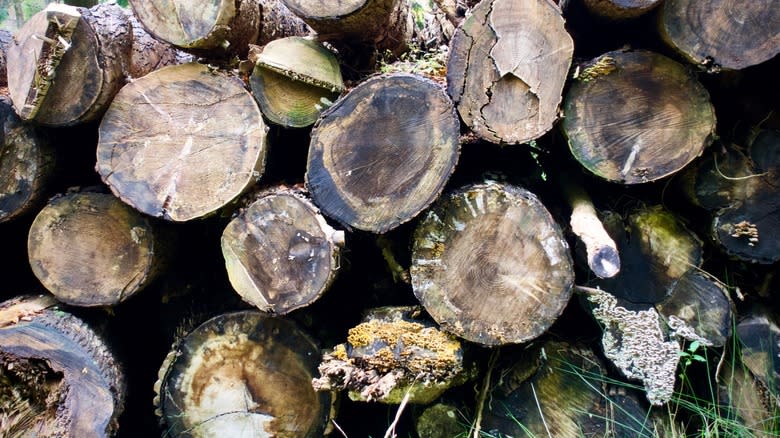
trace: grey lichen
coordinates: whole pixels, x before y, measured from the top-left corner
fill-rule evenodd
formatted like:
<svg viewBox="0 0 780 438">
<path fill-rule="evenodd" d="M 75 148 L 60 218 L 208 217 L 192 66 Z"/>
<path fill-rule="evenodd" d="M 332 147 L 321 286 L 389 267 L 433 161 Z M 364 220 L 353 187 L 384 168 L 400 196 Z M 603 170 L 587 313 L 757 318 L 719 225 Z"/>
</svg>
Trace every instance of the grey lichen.
<svg viewBox="0 0 780 438">
<path fill-rule="evenodd" d="M 660 316 L 654 308 L 640 311 L 633 311 L 618 305 L 617 300 L 614 296 L 604 291 L 593 289 L 588 292 L 588 300 L 594 304 L 593 315 L 604 327 L 602 342 L 606 356 L 629 378 L 642 381 L 646 391 L 646 397 L 654 405 L 662 405 L 670 399 L 674 391 L 675 373 L 680 357 L 680 347 L 678 341 L 668 341 L 662 329 Z"/>
<path fill-rule="evenodd" d="M 689 341 L 695 341 L 704 346 L 713 346 L 713 342 L 697 333 L 695 328 L 690 326 L 685 320 L 675 315 L 670 315 L 667 319 L 667 324 L 671 330 L 671 336 L 678 339 L 685 339 Z"/>
</svg>

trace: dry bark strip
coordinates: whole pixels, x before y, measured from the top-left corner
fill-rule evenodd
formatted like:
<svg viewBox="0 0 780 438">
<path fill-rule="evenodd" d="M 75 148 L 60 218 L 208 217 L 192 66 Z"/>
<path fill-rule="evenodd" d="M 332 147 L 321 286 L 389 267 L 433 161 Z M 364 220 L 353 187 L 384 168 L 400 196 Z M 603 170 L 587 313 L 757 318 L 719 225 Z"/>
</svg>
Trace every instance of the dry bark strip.
<svg viewBox="0 0 780 438">
<path fill-rule="evenodd" d="M 647 51 L 613 51 L 596 58 L 580 69 L 566 97 L 562 127 L 567 136 L 572 154 L 589 171 L 604 179 L 625 184 L 637 184 L 662 178 L 678 171 L 703 152 L 715 135 L 715 113 L 706 90 L 682 65 L 666 57 Z"/>
<path fill-rule="evenodd" d="M 143 213 L 173 221 L 185 221 L 206 215 L 222 207 L 254 184 L 264 169 L 266 128 L 254 99 L 239 79 L 226 72 L 213 71 L 204 65 L 189 63 L 160 69 L 129 84 L 116 96 L 100 125 L 97 152 L 97 171 L 116 196 Z"/>
<path fill-rule="evenodd" d="M 550 130 L 558 118 L 562 91 L 571 64 L 574 42 L 564 27 L 564 20 L 557 5 L 548 0 L 487 0 L 478 4 L 468 18 L 462 22 L 452 39 L 447 70 L 448 92 L 456 104 L 461 118 L 479 137 L 494 143 L 522 143 L 534 140 Z"/>
<path fill-rule="evenodd" d="M 331 414 L 331 397 L 329 392 L 315 392 L 311 385 L 320 357 L 319 349 L 308 335 L 291 322 L 280 318 L 272 318 L 258 311 L 243 311 L 220 315 L 210 319 L 186 335 L 175 344 L 160 368 L 158 380 L 155 385 L 157 413 L 167 433 L 173 437 L 246 436 L 246 431 L 252 431 L 252 436 L 269 436 L 314 438 L 322 436 Z"/>
<path fill-rule="evenodd" d="M 28 255 L 33 272 L 45 287 L 64 303 L 81 306 L 107 306 L 119 304 L 141 290 L 155 277 L 163 263 L 153 227 L 149 220 L 111 194 L 83 192 L 68 194 L 54 198 L 40 211 L 31 225 L 28 237 Z"/>
<path fill-rule="evenodd" d="M 347 226 L 377 233 L 386 232 L 415 217 L 439 195 L 454 169 L 459 155 L 459 123 L 451 101 L 439 85 L 430 80 L 411 74 L 396 73 L 372 77 L 354 88 L 324 113 L 312 130 L 306 177 L 306 185 L 316 205 L 328 216 Z"/>
<path fill-rule="evenodd" d="M 114 358 L 101 339 L 81 320 L 56 308 L 57 302 L 48 296 L 18 298 L 0 304 L 0 414 L 6 418 L 13 418 L 20 428 L 19 435 L 13 435 L 14 424 L 0 425 L 11 436 L 25 436 L 33 430 L 37 436 L 68 437 L 110 437 L 118 430 L 117 420 L 124 408 L 124 383 L 122 373 Z"/>
<path fill-rule="evenodd" d="M 324 293 L 335 278 L 338 271 L 340 249 L 344 244 L 344 233 L 331 228 L 316 208 L 301 190 L 278 187 L 261 193 L 226 226 L 221 239 L 222 252 L 231 285 L 243 299 L 261 310 L 276 314 L 284 314 L 312 303 Z"/>
<path fill-rule="evenodd" d="M 560 314 L 571 296 L 574 278 L 573 265 L 567 244 L 561 230 L 547 210 L 533 194 L 516 186 L 488 182 L 462 188 L 439 199 L 415 229 L 410 272 L 415 296 L 443 329 L 474 342 L 489 345 L 526 342 L 544 333 Z"/>
<path fill-rule="evenodd" d="M 686 57 L 691 62 L 714 70 L 721 69 L 738 70 L 761 63 L 772 58 L 780 52 L 780 10 L 774 2 L 769 1 L 745 2 L 738 0 L 704 0 L 700 1 L 668 0 L 663 3 L 660 16 L 661 35 L 670 45 Z"/>
</svg>

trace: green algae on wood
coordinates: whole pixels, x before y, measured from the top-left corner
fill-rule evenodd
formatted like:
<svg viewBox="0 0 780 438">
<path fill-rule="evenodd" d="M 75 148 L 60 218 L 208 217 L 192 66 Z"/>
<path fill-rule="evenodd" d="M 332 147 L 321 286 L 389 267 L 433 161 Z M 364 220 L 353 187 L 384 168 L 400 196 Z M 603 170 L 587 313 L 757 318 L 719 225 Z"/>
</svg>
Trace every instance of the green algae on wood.
<svg viewBox="0 0 780 438">
<path fill-rule="evenodd" d="M 471 341 L 489 345 L 526 342 L 544 333 L 560 314 L 571 296 L 574 277 L 572 258 L 561 230 L 543 204 L 531 193 L 519 187 L 491 182 L 464 187 L 440 198 L 422 219 L 415 230 L 410 271 L 415 296 L 443 329 Z"/>
</svg>

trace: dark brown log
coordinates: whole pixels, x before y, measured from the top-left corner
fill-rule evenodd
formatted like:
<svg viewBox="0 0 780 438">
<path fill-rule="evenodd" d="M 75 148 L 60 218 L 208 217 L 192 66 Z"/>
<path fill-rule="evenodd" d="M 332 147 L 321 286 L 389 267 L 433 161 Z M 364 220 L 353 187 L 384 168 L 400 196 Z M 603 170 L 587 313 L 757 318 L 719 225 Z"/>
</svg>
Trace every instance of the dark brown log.
<svg viewBox="0 0 780 438">
<path fill-rule="evenodd" d="M 311 385 L 320 357 L 319 349 L 309 337 L 290 321 L 269 317 L 259 311 L 245 311 L 225 314 L 212 318 L 187 334 L 175 344 L 160 368 L 159 379 L 155 385 L 157 411 L 168 435 L 172 437 L 254 436 L 305 437 L 321 437 L 330 417 L 331 397 L 328 392 L 315 392 Z"/>
<path fill-rule="evenodd" d="M 389 404 L 414 403 L 427 404 L 437 398 L 448 388 L 462 384 L 468 379 L 470 371 L 464 360 L 463 345 L 455 337 L 440 330 L 421 316 L 422 312 L 419 307 L 386 307 L 369 310 L 360 324 L 350 329 L 346 343 L 335 346 L 330 353 L 325 354 L 319 367 L 320 377 L 311 382 L 318 391 L 347 390 L 350 399 L 361 401 L 376 401 Z"/>
<path fill-rule="evenodd" d="M 557 6 L 549 0 L 486 0 L 475 7 L 471 16 L 461 24 L 452 39 L 447 70 L 448 92 L 456 104 L 461 118 L 479 137 L 494 143 L 522 143 L 534 140 L 550 130 L 558 118 L 562 92 L 572 59 L 573 41 L 564 27 L 564 20 Z"/>
<path fill-rule="evenodd" d="M 7 29 L 0 29 L 0 95 L 7 95 L 7 52 L 8 48 L 13 42 L 13 36 Z"/>
<path fill-rule="evenodd" d="M 97 152 L 97 171 L 117 196 L 143 213 L 173 221 L 185 221 L 206 215 L 220 208 L 239 195 L 257 180 L 264 168 L 266 128 L 254 99 L 239 80 L 228 73 L 210 70 L 206 65 L 190 63 L 160 69 L 129 84 L 116 96 L 100 125 Z"/>
<path fill-rule="evenodd" d="M 690 62 L 714 69 L 724 69 L 737 70 L 764 62 L 780 52 L 780 10 L 771 2 L 751 2 L 747 4 L 738 0 L 708 0 L 691 2 L 683 0 L 668 0 L 662 5 L 660 25 L 662 37 L 673 47 L 688 58 Z"/>
<path fill-rule="evenodd" d="M 68 304 L 82 306 L 107 306 L 119 304 L 144 288 L 155 276 L 162 264 L 160 245 L 156 242 L 154 228 L 148 219 L 110 194 L 83 192 L 68 194 L 54 198 L 39 212 L 31 226 L 28 237 L 28 256 L 32 270 L 41 283 L 61 301 Z"/>
<path fill-rule="evenodd" d="M 47 184 L 55 167 L 54 152 L 44 134 L 38 129 L 21 121 L 14 111 L 10 101 L 7 97 L 0 95 L 0 223 L 8 221 L 30 212 L 39 206 L 44 200 Z"/>
<path fill-rule="evenodd" d="M 339 267 L 340 247 L 344 245 L 344 233 L 330 227 L 314 205 L 307 199 L 302 191 L 281 187 L 261 193 L 227 225 L 222 235 L 222 252 L 230 281 L 233 287 L 244 300 L 264 311 L 277 314 L 285 314 L 295 309 L 307 306 L 319 298 L 327 289 L 335 278 Z"/>
<path fill-rule="evenodd" d="M 415 295 L 435 320 L 446 330 L 471 341 L 489 345 L 526 342 L 544 333 L 560 314 L 571 296 L 574 277 L 572 262 L 568 246 L 560 229 L 542 203 L 530 192 L 515 186 L 489 182 L 465 187 L 440 199 L 424 217 L 415 231 L 410 272 Z"/>
<path fill-rule="evenodd" d="M 91 9 L 79 8 L 53 3 L 30 19 L 15 36 L 15 43 L 10 46 L 8 52 L 8 86 L 16 110 L 22 119 L 53 126 L 71 125 L 96 119 L 104 112 L 113 97 L 125 81 L 125 69 L 132 45 L 132 29 L 122 9 L 114 4 L 103 4 Z"/>
<path fill-rule="evenodd" d="M 415 75 L 397 73 L 373 77 L 353 89 L 324 113 L 312 130 L 306 177 L 306 185 L 314 201 L 326 215 L 347 226 L 382 234 L 413 218 L 437 197 L 454 169 L 459 155 L 459 124 L 452 103 L 440 86 L 431 81 Z"/>
<path fill-rule="evenodd" d="M 200 56 L 218 58 L 246 55 L 250 45 L 257 42 L 261 25 L 260 0 L 217 0 L 205 5 L 201 2 L 193 1 L 161 0 L 130 0 L 134 14 L 150 34 L 177 47 Z"/>
<path fill-rule="evenodd" d="M 663 56 L 647 51 L 617 51 L 607 53 L 595 59 L 579 70 L 566 98 L 563 125 L 571 152 L 584 167 L 601 178 L 625 184 L 633 184 L 656 180 L 678 171 L 699 155 L 711 142 L 715 132 L 715 114 L 707 92 L 682 65 Z"/>
<path fill-rule="evenodd" d="M 339 97 L 344 88 L 338 61 L 333 53 L 315 41 L 300 37 L 289 37 L 273 41 L 266 45 L 257 56 L 255 68 L 249 80 L 253 94 L 265 116 L 272 122 L 281 126 L 298 128 L 312 125 L 327 108 Z"/>
<path fill-rule="evenodd" d="M 638 17 L 650 11 L 661 4 L 661 0 L 584 0 L 585 4 L 591 12 L 602 17 L 615 20 L 624 20 Z"/>
<path fill-rule="evenodd" d="M 780 349 L 780 328 L 773 317 L 756 311 L 740 321 L 736 328 L 736 335 L 740 342 L 742 363 L 748 368 L 753 376 L 763 387 L 766 392 L 774 397 L 774 401 L 780 405 L 780 359 L 777 354 Z"/>
<path fill-rule="evenodd" d="M 111 353 L 100 338 L 82 321 L 56 307 L 57 302 L 49 296 L 19 298 L 0 304 L 0 418 L 13 419 L 8 423 L 0 422 L 0 430 L 4 436 L 91 437 L 105 437 L 113 435 L 119 427 L 117 420 L 124 408 L 124 384 L 122 374 Z"/>
<path fill-rule="evenodd" d="M 721 410 L 739 423 L 734 429 L 734 436 L 753 436 L 761 438 L 776 438 L 780 420 L 777 415 L 778 406 L 777 397 L 769 393 L 741 363 L 737 361 L 726 366 L 719 377 L 718 388 L 718 393 Z"/>
</svg>

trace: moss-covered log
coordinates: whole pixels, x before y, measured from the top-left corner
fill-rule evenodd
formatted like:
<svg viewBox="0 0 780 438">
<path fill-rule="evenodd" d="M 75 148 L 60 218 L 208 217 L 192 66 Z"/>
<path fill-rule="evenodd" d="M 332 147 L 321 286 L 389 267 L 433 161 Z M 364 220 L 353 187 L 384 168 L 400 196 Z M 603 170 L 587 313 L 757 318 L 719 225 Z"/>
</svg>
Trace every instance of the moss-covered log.
<svg viewBox="0 0 780 438">
<path fill-rule="evenodd" d="M 315 392 L 311 385 L 320 357 L 319 349 L 311 338 L 291 322 L 283 319 L 270 317 L 258 311 L 243 311 L 220 315 L 207 321 L 177 341 L 160 368 L 159 379 L 155 385 L 157 413 L 170 437 L 255 436 L 304 437 L 313 438 L 322 436 L 331 414 L 331 397 L 329 392 Z"/>
<path fill-rule="evenodd" d="M 0 223 L 14 219 L 32 211 L 44 202 L 48 182 L 55 169 L 54 151 L 44 133 L 39 129 L 22 121 L 15 113 L 8 97 L 0 95 Z"/>
<path fill-rule="evenodd" d="M 97 335 L 81 320 L 57 308 L 57 302 L 49 296 L 30 296 L 0 303 L 0 419 L 0 432 L 9 437 L 46 436 L 55 437 L 111 437 L 119 428 L 118 419 L 123 410 L 125 390 L 122 373 L 112 354 Z"/>
<path fill-rule="evenodd" d="M 281 187 L 261 193 L 227 225 L 222 235 L 222 252 L 231 284 L 243 299 L 261 310 L 277 314 L 284 314 L 314 302 L 325 292 L 335 278 L 339 265 L 340 247 L 344 245 L 344 233 L 330 227 L 314 205 L 307 199 L 302 191 Z"/>
<path fill-rule="evenodd" d="M 190 63 L 162 68 L 125 86 L 111 104 L 100 125 L 97 152 L 97 170 L 105 182 L 119 198 L 144 213 L 174 221 L 185 221 L 206 215 L 222 207 L 256 182 L 264 168 L 266 128 L 254 99 L 239 80 L 226 72 L 212 71 L 205 65 Z"/>
<path fill-rule="evenodd" d="M 459 123 L 452 103 L 440 86 L 431 81 L 412 74 L 397 73 L 373 77 L 353 89 L 325 112 L 312 130 L 306 177 L 306 185 L 314 201 L 326 215 L 349 227 L 379 233 L 386 232 L 415 217 L 439 195 L 454 169 L 459 155 Z"/>
<path fill-rule="evenodd" d="M 684 0 L 666 0 L 663 5 L 660 16 L 661 34 L 672 46 L 694 63 L 707 67 L 737 70 L 761 63 L 772 58 L 780 52 L 780 10 L 771 2 L 760 1 L 747 3 L 737 0 L 703 0 L 691 2 Z"/>
<path fill-rule="evenodd" d="M 489 345 L 526 342 L 544 333 L 560 314 L 571 296 L 574 275 L 571 255 L 561 230 L 545 207 L 531 192 L 515 186 L 489 182 L 462 188 L 439 199 L 415 229 L 410 272 L 415 295 L 435 320 L 446 330 L 471 341 Z"/>
<path fill-rule="evenodd" d="M 452 39 L 447 69 L 448 92 L 456 104 L 461 118 L 479 137 L 494 143 L 521 143 L 534 140 L 550 130 L 558 118 L 562 92 L 572 59 L 573 41 L 564 26 L 564 20 L 557 6 L 549 0 L 485 0 L 475 7 L 471 15 L 460 25 Z"/>
<path fill-rule="evenodd" d="M 628 184 L 633 184 L 656 180 L 676 172 L 692 161 L 710 144 L 715 132 L 715 114 L 706 89 L 680 64 L 659 54 L 640 50 L 609 52 L 591 61 L 576 72 L 576 77 L 565 99 L 563 126 L 572 154 L 590 172 L 607 180 Z"/>
<path fill-rule="evenodd" d="M 163 264 L 160 247 L 150 220 L 110 194 L 83 192 L 68 194 L 53 198 L 37 215 L 31 226 L 28 237 L 28 255 L 33 272 L 45 287 L 64 303 L 82 306 L 106 306 L 119 304 L 144 288 L 152 280 Z"/>
</svg>

